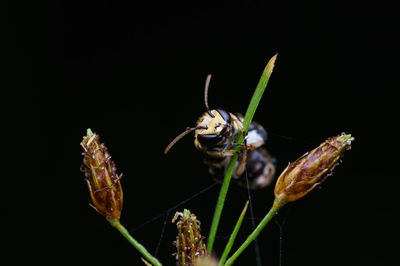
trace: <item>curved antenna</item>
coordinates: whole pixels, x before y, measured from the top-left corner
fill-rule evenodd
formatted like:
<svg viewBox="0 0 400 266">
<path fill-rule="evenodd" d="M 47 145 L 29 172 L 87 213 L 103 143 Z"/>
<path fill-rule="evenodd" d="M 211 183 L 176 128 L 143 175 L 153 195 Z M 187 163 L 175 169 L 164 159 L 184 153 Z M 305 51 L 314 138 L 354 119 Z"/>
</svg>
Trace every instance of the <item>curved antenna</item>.
<svg viewBox="0 0 400 266">
<path fill-rule="evenodd" d="M 213 118 L 216 117 L 211 113 L 208 103 L 208 90 L 211 78 L 211 74 L 208 74 L 206 80 L 204 92 L 204 100 L 207 111 L 209 115 Z"/>
<path fill-rule="evenodd" d="M 171 149 L 173 145 L 183 137 L 189 133 L 196 130 L 201 129 L 207 129 L 207 127 L 203 127 L 201 126 L 199 127 L 189 128 L 189 127 L 183 132 L 180 134 L 173 140 L 171 142 L 166 148 L 164 151 L 164 154 L 167 154 L 170 149 Z"/>
</svg>

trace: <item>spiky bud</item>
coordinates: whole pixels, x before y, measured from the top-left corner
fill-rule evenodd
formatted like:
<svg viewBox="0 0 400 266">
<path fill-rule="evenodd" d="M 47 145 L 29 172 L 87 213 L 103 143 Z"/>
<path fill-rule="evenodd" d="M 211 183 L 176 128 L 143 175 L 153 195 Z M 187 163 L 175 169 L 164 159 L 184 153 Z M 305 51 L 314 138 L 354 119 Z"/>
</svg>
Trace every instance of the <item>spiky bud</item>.
<svg viewBox="0 0 400 266">
<path fill-rule="evenodd" d="M 293 163 L 290 163 L 277 180 L 275 188 L 275 204 L 280 204 L 295 201 L 309 193 L 314 188 L 323 182 L 326 178 L 338 164 L 340 158 L 343 154 L 345 150 L 349 150 L 351 147 L 351 142 L 355 139 L 349 134 L 342 133 L 340 136 L 329 138 L 317 148 L 303 155 Z"/>
<path fill-rule="evenodd" d="M 200 221 L 189 210 L 185 209 L 183 213 L 177 212 L 174 217 L 173 222 L 179 217 L 181 218 L 177 223 L 178 235 L 174 244 L 176 245 L 177 249 L 176 257 L 178 266 L 195 266 L 195 260 L 201 257 L 208 256 L 208 254 L 206 250 L 206 246 L 203 242 L 204 238 L 200 233 Z"/>
<path fill-rule="evenodd" d="M 118 220 L 122 209 L 123 197 L 122 186 L 121 188 L 120 180 L 122 176 L 117 174 L 115 165 L 104 144 L 99 142 L 99 136 L 88 129 L 87 131 L 87 135 L 83 137 L 81 144 L 84 150 L 83 157 L 84 155 L 82 169 L 85 173 L 86 179 L 93 204 L 92 206 L 95 210 L 108 219 L 113 219 Z"/>
</svg>

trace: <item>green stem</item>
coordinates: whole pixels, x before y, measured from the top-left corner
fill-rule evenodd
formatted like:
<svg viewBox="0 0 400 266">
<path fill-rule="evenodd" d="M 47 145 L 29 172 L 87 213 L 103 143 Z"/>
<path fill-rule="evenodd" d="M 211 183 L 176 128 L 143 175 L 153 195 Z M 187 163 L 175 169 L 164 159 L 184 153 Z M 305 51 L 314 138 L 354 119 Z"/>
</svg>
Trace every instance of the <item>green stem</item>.
<svg viewBox="0 0 400 266">
<path fill-rule="evenodd" d="M 232 157 L 227 167 L 223 183 L 218 197 L 216 206 L 208 238 L 207 245 L 207 251 L 211 254 L 217 230 L 224 203 L 232 175 L 235 168 L 236 162 L 238 158 L 238 154 L 237 153 L 232 156 Z"/>
<path fill-rule="evenodd" d="M 119 220 L 115 219 L 107 219 L 113 227 L 114 227 L 132 244 L 144 257 L 147 261 L 153 265 L 158 266 L 162 266 L 162 264 L 146 250 L 146 248 L 138 242 L 131 236 L 126 228 L 122 225 L 121 225 Z"/>
<path fill-rule="evenodd" d="M 273 70 L 277 56 L 277 54 L 270 59 L 265 68 L 254 92 L 243 120 L 243 125 L 244 131 L 247 131 L 250 125 L 257 108 L 263 94 L 268 83 L 268 82 Z"/>
<path fill-rule="evenodd" d="M 229 253 L 230 252 L 233 245 L 238 232 L 240 228 L 244 217 L 248 207 L 249 201 L 247 201 L 245 206 L 241 213 L 241 214 L 238 220 L 230 237 L 223 253 L 220 259 L 219 264 L 220 265 L 224 265 L 224 264 Z"/>
<path fill-rule="evenodd" d="M 231 257 L 226 261 L 225 266 L 232 265 L 237 258 L 247 247 L 260 233 L 270 221 L 276 214 L 281 207 L 286 204 L 286 200 L 283 198 L 276 198 L 272 207 L 259 224 L 243 243 Z"/>
<path fill-rule="evenodd" d="M 207 245 L 207 251 L 211 254 L 216 234 L 225 200 L 230 182 L 234 169 L 235 171 L 236 162 L 238 158 L 238 154 L 236 152 L 232 157 L 226 169 L 225 175 L 223 181 L 218 198 L 208 238 Z M 265 68 L 254 92 L 244 117 L 243 124 L 243 131 L 247 132 L 258 105 L 264 92 L 268 82 L 274 66 L 277 55 L 274 55 L 270 60 Z M 235 143 L 243 144 L 244 138 L 243 132 L 239 132 L 237 139 Z M 237 146 L 233 148 L 237 151 L 241 148 Z"/>
</svg>

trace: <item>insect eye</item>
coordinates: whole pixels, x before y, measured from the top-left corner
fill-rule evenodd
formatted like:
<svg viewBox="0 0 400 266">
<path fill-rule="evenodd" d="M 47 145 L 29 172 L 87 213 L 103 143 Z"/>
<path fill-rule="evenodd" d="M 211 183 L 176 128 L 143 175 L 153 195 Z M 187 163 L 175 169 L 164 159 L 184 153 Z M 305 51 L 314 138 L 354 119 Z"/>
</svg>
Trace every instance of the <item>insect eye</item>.
<svg viewBox="0 0 400 266">
<path fill-rule="evenodd" d="M 218 144 L 222 139 L 222 135 L 212 134 L 201 134 L 197 135 L 198 140 L 201 144 L 202 145 L 207 147 L 208 146 L 212 146 Z"/>
<path fill-rule="evenodd" d="M 225 135 L 229 134 L 229 124 L 225 124 L 220 133 L 221 135 Z"/>
<path fill-rule="evenodd" d="M 230 114 L 226 111 L 220 108 L 219 108 L 215 110 L 217 110 L 217 111 L 228 125 L 229 124 L 231 123 L 231 118 Z"/>
</svg>

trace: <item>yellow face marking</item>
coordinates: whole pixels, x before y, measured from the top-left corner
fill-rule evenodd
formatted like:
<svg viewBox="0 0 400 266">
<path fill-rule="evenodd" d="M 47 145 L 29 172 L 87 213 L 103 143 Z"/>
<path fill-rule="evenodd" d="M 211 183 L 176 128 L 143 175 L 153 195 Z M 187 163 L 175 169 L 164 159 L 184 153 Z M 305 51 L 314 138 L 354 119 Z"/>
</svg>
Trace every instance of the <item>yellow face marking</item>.
<svg viewBox="0 0 400 266">
<path fill-rule="evenodd" d="M 212 117 L 206 112 L 201 116 L 197 122 L 196 127 L 207 127 L 207 129 L 202 129 L 196 130 L 195 135 L 196 138 L 198 134 L 219 134 L 223 128 L 226 123 L 227 123 L 219 113 L 219 112 L 215 110 L 211 110 L 211 112 L 214 116 L 214 118 Z"/>
</svg>

